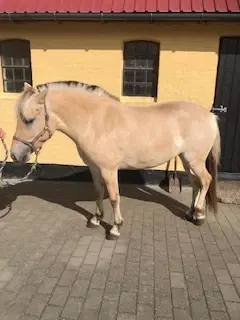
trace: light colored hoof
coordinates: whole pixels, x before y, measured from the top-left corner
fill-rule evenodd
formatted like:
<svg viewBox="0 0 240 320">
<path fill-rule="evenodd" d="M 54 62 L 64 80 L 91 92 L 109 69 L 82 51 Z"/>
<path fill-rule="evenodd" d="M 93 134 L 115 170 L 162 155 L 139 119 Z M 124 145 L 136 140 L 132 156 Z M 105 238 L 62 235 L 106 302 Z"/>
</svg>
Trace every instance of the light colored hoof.
<svg viewBox="0 0 240 320">
<path fill-rule="evenodd" d="M 116 225 L 115 224 L 106 236 L 106 239 L 109 240 L 116 240 L 118 239 L 120 235 L 119 229 L 120 228 Z"/>
<path fill-rule="evenodd" d="M 204 218 L 202 219 L 193 219 L 194 224 L 198 226 L 200 226 L 204 224 L 205 220 Z"/>
<path fill-rule="evenodd" d="M 193 221 L 195 225 L 199 226 L 204 224 L 205 220 L 205 215 L 199 216 L 201 217 L 196 217 L 195 213 L 193 216 Z"/>
<path fill-rule="evenodd" d="M 95 228 L 99 227 L 100 223 L 100 219 L 99 219 L 95 216 L 93 216 L 89 221 L 88 219 L 87 226 L 89 228 Z"/>
</svg>

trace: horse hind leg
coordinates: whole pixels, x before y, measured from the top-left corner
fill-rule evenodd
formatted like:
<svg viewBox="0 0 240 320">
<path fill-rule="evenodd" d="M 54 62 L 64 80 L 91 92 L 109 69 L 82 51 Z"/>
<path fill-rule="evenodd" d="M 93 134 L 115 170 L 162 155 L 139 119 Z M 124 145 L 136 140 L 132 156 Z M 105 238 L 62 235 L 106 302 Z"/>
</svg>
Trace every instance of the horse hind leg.
<svg viewBox="0 0 240 320">
<path fill-rule="evenodd" d="M 204 223 L 205 219 L 205 212 L 206 196 L 212 180 L 212 177 L 206 168 L 205 163 L 204 161 L 197 161 L 199 162 L 195 162 L 191 169 L 198 178 L 200 182 L 200 190 L 199 195 L 196 200 L 196 202 L 194 206 L 194 210 L 193 219 L 195 223 L 199 225 Z"/>
<path fill-rule="evenodd" d="M 195 176 L 191 171 L 190 166 L 188 162 L 185 158 L 183 154 L 178 155 L 180 156 L 183 166 L 188 175 L 190 184 L 191 184 L 192 188 L 192 201 L 190 207 L 185 214 L 185 218 L 189 221 L 191 221 L 193 220 L 193 216 L 195 209 L 196 204 L 198 200 L 200 192 L 200 183 L 198 177 Z"/>
<path fill-rule="evenodd" d="M 97 227 L 100 225 L 100 221 L 103 219 L 104 215 L 103 205 L 104 191 L 104 183 L 100 170 L 96 168 L 90 168 L 90 171 L 92 176 L 93 182 L 96 198 L 96 210 L 95 214 L 88 222 L 87 226 L 90 228 Z"/>
<path fill-rule="evenodd" d="M 205 161 L 200 159 L 196 159 L 196 156 L 190 155 L 185 154 L 181 156 L 185 169 L 187 166 L 187 170 L 189 174 L 190 181 L 193 187 L 192 203 L 190 210 L 186 213 L 186 217 L 188 220 L 192 220 L 198 225 L 204 224 L 205 218 L 205 210 L 206 196 L 210 185 L 212 180 L 212 177 L 208 171 L 207 172 Z M 190 158 L 193 161 L 189 161 Z"/>
<path fill-rule="evenodd" d="M 189 221 L 192 221 L 195 209 L 196 204 L 199 198 L 200 190 L 200 183 L 198 178 L 194 175 L 190 173 L 190 170 L 188 173 L 190 183 L 192 187 L 192 200 L 191 205 L 189 209 L 185 214 L 185 218 Z"/>
</svg>

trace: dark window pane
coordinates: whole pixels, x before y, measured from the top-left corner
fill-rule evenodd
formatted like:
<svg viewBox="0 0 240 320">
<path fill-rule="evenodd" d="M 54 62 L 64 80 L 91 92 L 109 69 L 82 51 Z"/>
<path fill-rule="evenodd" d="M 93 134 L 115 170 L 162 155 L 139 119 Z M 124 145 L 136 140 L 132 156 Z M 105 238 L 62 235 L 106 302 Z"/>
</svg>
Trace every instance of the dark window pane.
<svg viewBox="0 0 240 320">
<path fill-rule="evenodd" d="M 138 96 L 145 96 L 145 85 L 140 84 L 136 84 L 135 87 L 135 95 Z"/>
<path fill-rule="evenodd" d="M 23 90 L 24 86 L 24 82 L 22 80 L 21 82 L 17 82 L 15 83 L 16 91 L 17 92 L 21 92 Z"/>
<path fill-rule="evenodd" d="M 124 66 L 126 67 L 130 67 L 134 68 L 135 66 L 135 59 L 128 59 L 124 60 Z"/>
<path fill-rule="evenodd" d="M 146 71 L 142 70 L 138 71 L 137 70 L 135 75 L 136 75 L 135 81 L 138 82 L 146 82 Z"/>
<path fill-rule="evenodd" d="M 13 80 L 13 69 L 11 68 L 4 68 L 3 70 L 3 74 L 4 80 Z"/>
<path fill-rule="evenodd" d="M 131 96 L 135 95 L 134 94 L 133 88 L 133 84 L 129 83 L 124 83 L 124 95 Z"/>
<path fill-rule="evenodd" d="M 126 43 L 125 46 L 125 50 L 124 50 L 127 56 L 131 56 L 134 57 L 135 55 L 135 43 Z"/>
<path fill-rule="evenodd" d="M 4 82 L 4 91 L 7 92 L 15 92 L 15 86 L 13 82 Z"/>
<path fill-rule="evenodd" d="M 16 66 L 22 66 L 23 64 L 23 59 L 20 57 L 13 57 L 13 65 Z"/>
<path fill-rule="evenodd" d="M 154 60 L 152 59 L 148 59 L 147 62 L 147 67 L 149 68 L 153 68 L 154 66 Z"/>
<path fill-rule="evenodd" d="M 25 71 L 25 80 L 29 82 L 31 81 L 31 69 L 30 68 L 26 68 Z"/>
<path fill-rule="evenodd" d="M 20 68 L 15 68 L 14 72 L 15 78 L 15 80 L 23 80 L 24 78 L 24 70 Z"/>
<path fill-rule="evenodd" d="M 26 57 L 22 59 L 22 64 L 25 66 L 30 66 L 30 59 Z"/>
<path fill-rule="evenodd" d="M 152 70 L 148 70 L 147 73 L 147 82 L 152 82 L 153 80 L 153 71 Z"/>
<path fill-rule="evenodd" d="M 3 66 L 11 66 L 12 65 L 12 61 L 11 57 L 3 57 Z"/>
<path fill-rule="evenodd" d="M 147 60 L 145 59 L 137 59 L 136 62 L 136 68 L 146 68 L 147 66 Z"/>
<path fill-rule="evenodd" d="M 124 81 L 130 82 L 134 82 L 134 71 L 132 70 L 125 70 L 124 73 Z"/>
<path fill-rule="evenodd" d="M 148 83 L 146 87 L 146 95 L 149 96 L 153 96 L 152 83 Z"/>
<path fill-rule="evenodd" d="M 136 44 L 135 51 L 136 49 L 136 54 L 139 55 L 139 54 L 142 55 L 146 56 L 147 54 L 147 48 L 148 50 L 147 42 L 137 42 Z"/>
</svg>

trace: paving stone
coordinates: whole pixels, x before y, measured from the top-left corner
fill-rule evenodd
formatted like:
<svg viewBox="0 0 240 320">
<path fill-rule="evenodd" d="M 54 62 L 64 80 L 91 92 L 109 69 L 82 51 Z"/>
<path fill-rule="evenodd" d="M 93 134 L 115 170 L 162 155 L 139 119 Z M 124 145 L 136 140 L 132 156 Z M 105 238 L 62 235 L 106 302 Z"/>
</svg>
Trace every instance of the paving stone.
<svg viewBox="0 0 240 320">
<path fill-rule="evenodd" d="M 137 298 L 136 293 L 128 292 L 122 292 L 120 296 L 119 308 L 119 312 L 122 313 L 131 313 L 135 314 L 136 312 L 136 308 Z"/>
<path fill-rule="evenodd" d="M 239 320 L 240 308 L 240 303 L 230 302 L 226 302 L 227 307 L 229 315 L 230 315 L 230 319 L 233 320 Z"/>
<path fill-rule="evenodd" d="M 233 283 L 229 273 L 227 269 L 215 269 L 215 273 L 217 278 L 218 283 L 223 284 L 231 284 Z"/>
<path fill-rule="evenodd" d="M 235 285 L 231 285 L 225 284 L 227 285 L 221 284 L 220 283 L 220 288 L 224 299 L 225 301 L 240 302 L 240 300 L 236 290 L 234 286 Z"/>
<path fill-rule="evenodd" d="M 47 294 L 51 294 L 53 292 L 56 285 L 58 281 L 58 279 L 56 278 L 46 278 L 43 282 L 41 286 L 39 287 L 38 292 L 40 293 Z"/>
<path fill-rule="evenodd" d="M 173 318 L 172 311 L 171 296 L 162 296 L 158 295 L 157 297 L 155 294 L 155 315 L 158 316 L 169 318 Z"/>
<path fill-rule="evenodd" d="M 222 296 L 221 292 L 216 292 L 206 291 L 205 294 L 208 306 L 211 311 L 226 311 L 224 302 Z"/>
<path fill-rule="evenodd" d="M 50 304 L 59 306 L 63 306 L 65 303 L 69 294 L 70 290 L 70 288 L 69 287 L 65 287 L 57 286 L 55 289 L 55 290 L 50 301 Z"/>
<path fill-rule="evenodd" d="M 137 320 L 137 316 L 135 314 L 123 313 L 119 313 L 117 319 L 118 320 Z"/>
<path fill-rule="evenodd" d="M 137 319 L 140 320 L 146 320 L 144 319 L 153 320 L 154 318 L 154 308 L 153 310 L 152 306 L 142 304 L 138 304 L 137 309 Z"/>
<path fill-rule="evenodd" d="M 40 318 L 38 317 L 37 317 L 29 315 L 23 315 L 21 318 L 21 320 L 37 320 Z"/>
<path fill-rule="evenodd" d="M 63 286 L 67 286 L 67 287 L 72 285 L 75 280 L 77 276 L 77 270 L 65 270 L 62 275 L 58 283 L 58 285 Z"/>
<path fill-rule="evenodd" d="M 40 316 L 46 305 L 46 303 L 40 300 L 36 299 L 32 299 L 32 300 L 29 305 L 25 312 L 25 313 L 37 316 Z"/>
<path fill-rule="evenodd" d="M 152 286 L 141 286 L 139 287 L 138 296 L 138 301 L 140 304 L 149 305 L 153 305 L 154 303 L 154 290 Z"/>
<path fill-rule="evenodd" d="M 117 316 L 118 308 L 118 302 L 119 301 L 115 300 L 104 299 L 102 303 L 102 305 L 99 314 L 99 320 L 115 320 Z"/>
<path fill-rule="evenodd" d="M 182 309 L 174 308 L 174 319 L 179 320 L 190 320 L 192 319 L 191 314 L 189 309 Z"/>
<path fill-rule="evenodd" d="M 184 277 L 183 273 L 172 272 L 170 273 L 171 279 L 171 287 L 174 288 L 184 288 L 185 286 Z"/>
<path fill-rule="evenodd" d="M 229 270 L 231 276 L 234 277 L 240 277 L 240 264 L 238 263 L 227 263 L 227 266 Z"/>
<path fill-rule="evenodd" d="M 76 297 L 86 297 L 87 293 L 90 283 L 90 281 L 88 280 L 77 279 L 74 284 L 71 290 L 70 295 Z"/>
<path fill-rule="evenodd" d="M 41 317 L 41 320 L 52 320 L 59 319 L 59 315 L 61 311 L 61 308 L 57 306 L 47 306 L 43 313 Z"/>
<path fill-rule="evenodd" d="M 63 310 L 62 315 L 64 317 L 70 318 L 73 319 L 78 319 L 80 313 L 83 305 L 83 299 L 73 297 L 69 297 L 67 302 Z"/>
<path fill-rule="evenodd" d="M 187 292 L 184 288 L 172 288 L 172 294 L 173 306 L 177 308 L 185 308 L 185 309 L 189 307 L 189 304 Z"/>
<path fill-rule="evenodd" d="M 224 312 L 218 311 L 213 311 L 211 312 L 210 312 L 212 320 L 229 320 L 228 314 Z"/>
<path fill-rule="evenodd" d="M 113 282 L 108 281 L 106 284 L 104 295 L 104 299 L 113 300 L 118 300 L 120 295 L 121 287 L 121 283 Z"/>
<path fill-rule="evenodd" d="M 204 299 L 199 300 L 195 300 L 191 299 L 190 303 L 191 305 L 192 315 L 192 319 L 195 320 L 206 320 L 210 319 L 206 303 Z"/>
<path fill-rule="evenodd" d="M 89 289 L 84 305 L 84 308 L 88 309 L 99 310 L 101 303 L 103 294 L 103 290 L 95 289 Z"/>
</svg>

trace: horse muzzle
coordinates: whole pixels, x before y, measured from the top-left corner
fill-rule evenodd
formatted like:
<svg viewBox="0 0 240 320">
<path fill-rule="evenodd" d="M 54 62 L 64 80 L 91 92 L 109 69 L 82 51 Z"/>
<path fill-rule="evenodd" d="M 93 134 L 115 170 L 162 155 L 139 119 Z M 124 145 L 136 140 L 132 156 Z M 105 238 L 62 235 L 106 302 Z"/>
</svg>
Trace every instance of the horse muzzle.
<svg viewBox="0 0 240 320">
<path fill-rule="evenodd" d="M 29 146 L 21 143 L 22 144 L 15 144 L 11 149 L 11 157 L 14 162 L 25 163 L 30 159 L 30 151 L 31 153 Z"/>
</svg>

